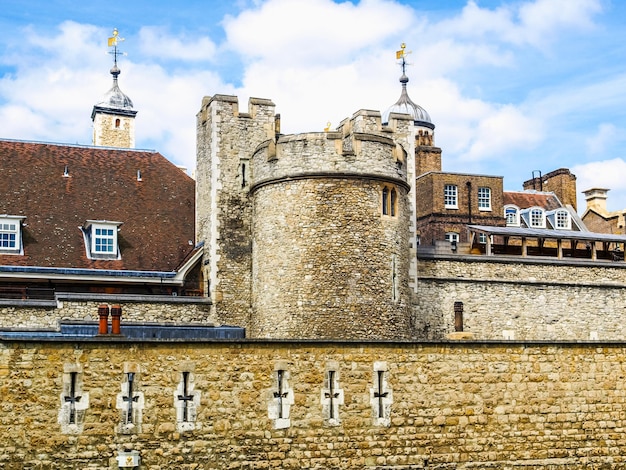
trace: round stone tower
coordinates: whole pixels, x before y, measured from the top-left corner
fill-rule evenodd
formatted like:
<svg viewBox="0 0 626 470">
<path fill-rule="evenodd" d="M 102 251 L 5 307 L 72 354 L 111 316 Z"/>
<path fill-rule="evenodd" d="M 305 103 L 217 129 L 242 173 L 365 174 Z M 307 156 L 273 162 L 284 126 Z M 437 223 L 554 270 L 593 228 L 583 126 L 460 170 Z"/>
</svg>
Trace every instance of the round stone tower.
<svg viewBox="0 0 626 470">
<path fill-rule="evenodd" d="M 382 127 L 380 112 L 360 111 L 340 125 L 338 131 L 283 136 L 263 142 L 252 153 L 251 166 L 253 177 L 250 188 L 252 211 L 252 307 L 248 333 L 250 337 L 299 338 L 393 339 L 411 337 L 411 233 L 411 202 L 407 180 L 407 155 L 411 155 L 410 138 L 399 139 L 395 130 L 403 126 L 408 129 L 410 121 L 394 120 L 392 125 Z"/>
</svg>

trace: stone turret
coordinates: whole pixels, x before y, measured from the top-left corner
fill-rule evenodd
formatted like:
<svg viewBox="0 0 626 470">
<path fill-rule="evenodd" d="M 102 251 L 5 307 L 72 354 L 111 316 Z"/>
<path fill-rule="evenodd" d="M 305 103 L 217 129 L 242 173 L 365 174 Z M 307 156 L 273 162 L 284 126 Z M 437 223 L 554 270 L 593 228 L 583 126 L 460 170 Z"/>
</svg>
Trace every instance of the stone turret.
<svg viewBox="0 0 626 470">
<path fill-rule="evenodd" d="M 133 109 L 133 104 L 130 98 L 120 90 L 117 77 L 122 73 L 117 65 L 117 56 L 121 54 L 117 49 L 118 39 L 117 30 L 114 30 L 113 37 L 109 39 L 109 45 L 113 47 L 114 64 L 110 71 L 113 78 L 113 83 L 111 88 L 93 108 L 91 116 L 93 123 L 93 145 L 124 148 L 135 148 L 135 118 L 137 111 Z"/>
<path fill-rule="evenodd" d="M 252 174 L 250 163 L 253 150 L 261 143 L 276 135 L 274 105 L 270 100 L 251 98 L 248 113 L 239 112 L 238 100 L 235 96 L 216 95 L 203 98 L 202 107 L 197 117 L 196 222 L 197 240 L 204 243 L 204 267 L 205 291 L 213 301 L 212 308 L 224 324 L 244 326 L 248 325 L 251 308 L 252 244 L 251 235 L 252 217 L 249 193 Z"/>
<path fill-rule="evenodd" d="M 197 217 L 198 239 L 205 242 L 205 273 L 216 314 L 223 323 L 245 326 L 249 337 L 287 338 L 354 338 L 385 339 L 412 337 L 411 308 L 415 289 L 414 199 L 409 183 L 414 173 L 413 158 L 415 135 L 411 119 L 404 115 L 392 116 L 387 126 L 382 126 L 380 112 L 363 110 L 344 120 L 336 131 L 280 136 L 272 101 L 251 99 L 249 113 L 239 113 L 237 98 L 219 95 L 204 100 L 198 119 Z"/>
</svg>

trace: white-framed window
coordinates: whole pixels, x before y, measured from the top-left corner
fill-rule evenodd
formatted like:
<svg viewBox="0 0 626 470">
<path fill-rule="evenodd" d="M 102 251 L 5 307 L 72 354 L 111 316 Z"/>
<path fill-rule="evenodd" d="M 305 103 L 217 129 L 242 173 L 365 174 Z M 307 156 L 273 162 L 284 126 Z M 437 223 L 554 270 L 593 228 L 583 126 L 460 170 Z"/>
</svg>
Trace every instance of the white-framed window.
<svg viewBox="0 0 626 470">
<path fill-rule="evenodd" d="M 484 233 L 479 233 L 478 236 L 478 242 L 481 244 L 486 244 L 487 242 L 487 235 Z"/>
<path fill-rule="evenodd" d="M 506 221 L 506 226 L 511 226 L 520 227 L 520 220 L 519 207 L 512 205 L 507 205 L 504 209 L 504 214 Z"/>
<path fill-rule="evenodd" d="M 25 217 L 21 216 L 16 216 L 4 215 L 0 217 L 0 253 L 5 254 L 18 254 L 22 253 L 21 229 L 22 221 Z"/>
<path fill-rule="evenodd" d="M 558 209 L 551 212 L 549 215 L 554 228 L 560 230 L 571 230 L 571 219 L 570 215 L 568 211 L 564 209 Z"/>
<path fill-rule="evenodd" d="M 118 243 L 118 232 L 119 228 L 122 224 L 121 222 L 103 221 L 90 221 L 83 227 L 88 257 L 91 259 L 116 259 L 120 258 L 120 253 Z"/>
<path fill-rule="evenodd" d="M 492 211 L 491 202 L 491 189 L 488 187 L 478 187 L 478 206 L 479 210 L 484 211 Z"/>
<path fill-rule="evenodd" d="M 458 189 L 456 185 L 448 184 L 444 186 L 444 207 L 448 209 L 458 209 Z"/>
<path fill-rule="evenodd" d="M 524 219 L 529 228 L 546 228 L 546 221 L 545 212 L 543 208 L 537 207 L 532 207 L 523 211 Z"/>
<path fill-rule="evenodd" d="M 459 241 L 459 233 L 455 232 L 446 232 L 445 235 L 445 240 L 449 242 L 454 242 L 458 243 Z"/>
</svg>

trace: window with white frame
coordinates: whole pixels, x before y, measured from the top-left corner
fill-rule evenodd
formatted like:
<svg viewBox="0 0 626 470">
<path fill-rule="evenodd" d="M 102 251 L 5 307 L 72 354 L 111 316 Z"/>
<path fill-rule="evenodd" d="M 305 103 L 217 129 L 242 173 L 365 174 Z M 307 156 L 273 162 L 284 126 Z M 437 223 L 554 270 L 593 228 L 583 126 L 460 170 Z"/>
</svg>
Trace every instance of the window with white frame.
<svg viewBox="0 0 626 470">
<path fill-rule="evenodd" d="M 89 221 L 83 229 L 85 237 L 86 245 L 89 258 L 94 259 L 118 259 L 120 255 L 118 243 L 118 229 L 122 222 L 98 221 Z"/>
<path fill-rule="evenodd" d="M 491 211 L 491 189 L 487 187 L 478 187 L 478 206 L 479 210 L 484 211 Z"/>
<path fill-rule="evenodd" d="M 445 208 L 452 209 L 458 209 L 458 189 L 456 185 L 449 184 L 444 186 L 444 204 Z"/>
<path fill-rule="evenodd" d="M 539 208 L 531 208 L 529 214 L 530 226 L 534 228 L 546 228 L 545 217 L 545 213 L 543 209 Z"/>
<path fill-rule="evenodd" d="M 445 240 L 449 242 L 459 242 L 459 233 L 455 232 L 446 232 L 445 235 Z"/>
<path fill-rule="evenodd" d="M 571 219 L 569 213 L 565 210 L 561 209 L 555 211 L 554 216 L 554 225 L 555 229 L 559 229 L 566 230 L 571 229 Z"/>
<path fill-rule="evenodd" d="M 520 227 L 520 220 L 519 209 L 517 206 L 509 205 L 505 206 L 504 213 L 505 211 L 506 225 L 509 226 L 513 226 Z"/>
<path fill-rule="evenodd" d="M 6 215 L 4 216 L 0 216 L 0 253 L 7 254 L 20 254 L 22 249 L 21 236 L 21 226 L 22 220 L 26 217 L 20 216 L 12 216 Z"/>
</svg>

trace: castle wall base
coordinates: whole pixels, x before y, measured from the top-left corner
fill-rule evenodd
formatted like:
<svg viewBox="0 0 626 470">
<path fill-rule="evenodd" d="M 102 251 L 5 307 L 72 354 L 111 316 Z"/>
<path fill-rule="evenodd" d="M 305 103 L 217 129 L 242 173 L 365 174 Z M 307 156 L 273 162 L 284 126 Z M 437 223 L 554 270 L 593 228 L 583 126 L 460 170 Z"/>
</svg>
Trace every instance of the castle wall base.
<svg viewBox="0 0 626 470">
<path fill-rule="evenodd" d="M 291 341 L 181 342 L 106 340 L 54 342 L 37 340 L 0 341 L 0 374 L 4 391 L 0 423 L 0 452 L 3 469 L 40 468 L 50 469 L 91 468 L 98 470 L 116 468 L 116 457 L 122 452 L 133 452 L 141 458 L 141 468 L 221 469 L 282 468 L 386 469 L 527 470 L 617 469 L 626 466 L 624 365 L 626 361 L 626 343 L 443 342 L 439 343 L 295 342 Z M 77 393 L 90 395 L 82 416 L 82 430 L 68 435 L 58 420 L 66 371 L 79 373 Z M 128 371 L 133 371 L 142 397 L 142 426 L 120 432 L 121 413 L 114 405 Z M 177 422 L 176 401 L 184 379 L 197 399 L 188 417 L 193 425 Z M 333 369 L 332 394 L 327 376 Z M 330 407 L 328 394 L 336 401 Z"/>
</svg>

